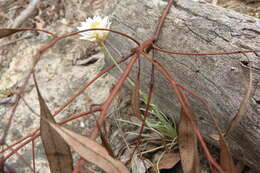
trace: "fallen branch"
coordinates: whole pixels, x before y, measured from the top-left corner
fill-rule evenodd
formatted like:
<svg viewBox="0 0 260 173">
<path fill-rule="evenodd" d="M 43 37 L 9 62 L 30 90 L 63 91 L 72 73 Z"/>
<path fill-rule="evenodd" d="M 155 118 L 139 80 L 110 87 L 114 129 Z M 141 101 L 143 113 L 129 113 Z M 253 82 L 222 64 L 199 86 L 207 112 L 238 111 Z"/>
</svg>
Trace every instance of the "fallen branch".
<svg viewBox="0 0 260 173">
<path fill-rule="evenodd" d="M 231 120 L 237 113 L 245 93 L 249 70 L 241 66 L 241 62 L 245 60 L 242 53 L 247 53 L 255 69 L 260 66 L 259 57 L 260 46 L 259 41 L 260 26 L 256 25 L 260 20 L 253 17 L 248 16 L 229 10 L 216 7 L 206 3 L 200 3 L 188 0 L 178 0 L 171 9 L 167 17 L 157 46 L 155 55 L 155 59 L 168 69 L 170 73 L 174 76 L 175 80 L 205 100 L 220 124 L 220 128 L 224 132 Z M 111 15 L 113 19 L 112 28 L 127 33 L 127 34 L 144 41 L 150 38 L 154 28 L 152 27 L 158 22 L 160 11 L 165 7 L 166 2 L 162 0 L 156 1 L 156 3 L 147 3 L 146 1 L 130 0 L 118 1 L 113 8 L 107 10 L 106 14 Z M 235 157 L 242 160 L 247 164 L 255 169 L 260 170 L 259 159 L 260 161 L 260 148 L 258 147 L 260 143 L 259 125 L 260 119 L 257 109 L 260 105 L 250 99 L 247 112 L 227 138 L 227 141 Z M 181 108 L 168 83 L 156 71 L 155 75 L 154 92 L 154 97 L 155 103 L 173 119 L 177 119 Z M 193 95 L 187 93 L 191 102 L 192 108 L 196 115 L 200 129 L 204 137 L 211 143 L 216 144 L 208 135 L 216 133 L 216 129 L 211 117 L 203 102 Z M 111 35 L 108 42 L 119 50 L 122 50 L 121 54 L 126 54 L 135 46 L 127 40 L 123 41 L 116 36 Z M 149 87 L 151 72 L 151 64 L 142 60 L 141 62 L 142 70 L 141 68 L 142 87 L 144 91 Z M 130 76 L 131 78 L 135 78 L 138 70 L 136 66 Z M 259 71 L 253 71 L 253 79 L 259 78 Z M 118 57 L 117 52 L 110 48 L 113 57 Z M 114 76 L 119 77 L 120 73 L 113 71 Z M 113 64 L 107 58 L 106 64 Z M 254 95 L 258 95 L 260 90 L 256 90 Z M 255 53 L 248 53 L 253 51 L 254 49 Z M 165 48 L 161 51 L 159 48 Z M 168 52 L 163 53 L 159 51 Z"/>
</svg>

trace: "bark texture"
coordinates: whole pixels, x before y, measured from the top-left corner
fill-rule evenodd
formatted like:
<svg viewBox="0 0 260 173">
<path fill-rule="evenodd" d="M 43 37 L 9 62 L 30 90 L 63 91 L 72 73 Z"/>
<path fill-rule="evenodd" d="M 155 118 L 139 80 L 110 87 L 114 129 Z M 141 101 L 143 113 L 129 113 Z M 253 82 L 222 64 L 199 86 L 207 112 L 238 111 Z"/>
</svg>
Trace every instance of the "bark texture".
<svg viewBox="0 0 260 173">
<path fill-rule="evenodd" d="M 162 48 L 170 50 L 186 52 L 219 52 L 234 51 L 246 49 L 260 49 L 260 20 L 252 17 L 235 12 L 231 10 L 213 6 L 204 2 L 196 2 L 189 0 L 178 0 L 171 9 L 170 13 L 167 17 L 160 39 L 157 45 Z M 209 106 L 213 111 L 223 130 L 227 128 L 227 124 L 234 116 L 237 112 L 242 99 L 245 94 L 248 81 L 248 70 L 240 66 L 245 59 L 244 55 L 193 56 L 171 55 L 155 51 L 154 57 L 166 67 L 171 73 L 175 80 L 206 100 Z M 167 0 L 122 0 L 115 3 L 112 8 L 107 9 L 106 14 L 111 15 L 113 29 L 127 33 L 142 42 L 148 39 L 153 35 L 162 11 L 167 4 Z M 254 87 L 256 88 L 251 100 L 247 114 L 240 122 L 238 126 L 232 132 L 228 138 L 228 142 L 235 157 L 245 161 L 245 163 L 254 168 L 260 171 L 260 106 L 259 102 L 260 94 L 260 86 L 257 87 L 257 80 L 259 80 L 259 71 L 254 70 Z M 180 108 L 175 96 L 168 84 L 158 72 L 156 72 L 155 81 L 154 102 L 173 119 L 178 119 Z M 201 130 L 205 138 L 209 141 L 215 143 L 209 138 L 209 134 L 215 133 L 215 127 L 210 117 L 207 112 L 199 101 L 189 96 Z M 130 49 L 136 47 L 134 43 L 120 36 L 114 34 L 110 34 L 108 44 L 110 50 L 115 58 L 119 59 L 122 55 L 126 55 L 130 53 Z M 151 64 L 141 57 L 142 73 L 141 79 L 144 91 L 150 80 Z M 247 53 L 255 68 L 260 68 L 260 53 Z M 121 74 L 115 69 L 112 73 L 118 78 Z M 136 68 L 132 72 L 131 77 L 135 80 Z M 113 64 L 106 58 L 107 64 Z"/>
</svg>

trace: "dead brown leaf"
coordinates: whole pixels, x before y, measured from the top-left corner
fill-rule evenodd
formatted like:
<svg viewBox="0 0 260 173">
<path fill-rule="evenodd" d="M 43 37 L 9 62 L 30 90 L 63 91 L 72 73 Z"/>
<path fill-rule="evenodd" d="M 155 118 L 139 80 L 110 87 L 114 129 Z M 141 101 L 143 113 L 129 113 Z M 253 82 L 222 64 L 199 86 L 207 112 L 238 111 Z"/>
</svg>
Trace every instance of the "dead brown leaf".
<svg viewBox="0 0 260 173">
<path fill-rule="evenodd" d="M 184 111 L 182 107 L 181 112 L 180 121 L 178 125 L 178 142 L 180 153 L 181 160 L 183 171 L 185 173 L 198 173 L 200 172 L 199 157 L 197 146 L 197 140 L 195 135 L 194 130 L 191 124 L 184 114 L 186 113 Z"/>
<path fill-rule="evenodd" d="M 105 148 L 99 144 L 92 140 L 84 136 L 78 134 L 63 127 L 53 123 L 49 122 L 52 128 L 56 130 L 59 135 L 62 136 L 65 141 L 82 157 L 88 161 L 98 166 L 106 172 L 109 173 L 130 173 L 128 169 L 119 161 L 111 157 Z"/>
<path fill-rule="evenodd" d="M 232 173 L 236 173 L 235 165 L 234 164 L 231 153 L 230 152 L 227 144 L 226 143 L 224 138 L 223 135 L 219 135 L 220 149 L 220 165 L 225 172 Z"/>
<path fill-rule="evenodd" d="M 244 96 L 241 104 L 240 105 L 238 112 L 235 116 L 231 121 L 229 124 L 229 125 L 226 131 L 224 136 L 228 135 L 234 128 L 238 123 L 242 117 L 246 114 L 248 106 L 250 101 L 250 97 L 252 92 L 252 83 L 253 79 L 252 72 L 252 66 L 250 62 L 249 63 L 249 80 L 245 96 Z M 247 57 L 245 53 L 244 55 Z"/>
<path fill-rule="evenodd" d="M 52 128 L 50 126 L 46 120 L 46 119 L 52 123 L 56 123 L 40 93 L 37 83 L 34 76 L 34 80 L 36 88 L 38 94 L 38 98 L 40 106 L 40 114 L 41 118 L 40 123 L 40 133 L 42 141 L 45 151 L 49 164 L 51 172 L 54 173 L 71 173 L 73 169 L 73 161 L 70 149 L 69 147 L 62 137 Z"/>
<path fill-rule="evenodd" d="M 17 29 L 7 28 L 2 28 L 4 29 L 0 29 L 0 38 L 6 37 L 11 35 L 17 32 L 21 31 L 21 29 Z"/>
<path fill-rule="evenodd" d="M 181 154 L 177 153 L 169 152 L 171 153 L 166 153 L 163 157 L 159 163 L 159 170 L 164 169 L 170 169 L 174 167 L 180 160 L 180 155 Z"/>
<path fill-rule="evenodd" d="M 0 173 L 4 173 L 4 163 L 2 163 L 4 162 L 0 163 Z M 3 157 L 0 157 L 1 161 Z"/>
</svg>

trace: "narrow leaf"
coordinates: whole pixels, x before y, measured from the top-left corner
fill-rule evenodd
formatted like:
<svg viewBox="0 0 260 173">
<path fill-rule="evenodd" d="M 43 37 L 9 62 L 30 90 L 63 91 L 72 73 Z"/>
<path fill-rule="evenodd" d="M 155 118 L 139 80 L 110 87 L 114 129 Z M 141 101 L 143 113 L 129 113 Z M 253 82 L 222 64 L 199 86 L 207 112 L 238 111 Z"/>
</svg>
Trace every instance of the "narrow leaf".
<svg viewBox="0 0 260 173">
<path fill-rule="evenodd" d="M 246 114 L 248 106 L 250 101 L 250 97 L 252 92 L 252 80 L 253 82 L 252 70 L 251 63 L 249 63 L 250 68 L 249 71 L 249 80 L 245 96 L 244 97 L 241 104 L 240 105 L 238 112 L 235 116 L 231 121 L 229 124 L 229 125 L 226 131 L 224 136 L 228 135 L 234 128 L 238 123 L 243 116 L 244 115 Z"/>
<path fill-rule="evenodd" d="M 45 151 L 49 164 L 51 172 L 54 173 L 71 173 L 73 170 L 73 161 L 70 149 L 69 147 L 62 137 L 52 128 L 50 126 L 46 120 L 51 121 L 49 122 L 55 123 L 55 121 L 48 108 L 43 98 L 42 97 L 40 92 L 36 81 L 34 77 L 34 80 L 38 96 L 40 107 L 40 114 L 41 118 L 40 123 L 40 133 L 42 141 Z"/>
<path fill-rule="evenodd" d="M 3 28 L 5 29 L 0 29 L 0 38 L 6 37 L 11 35 L 17 32 L 22 31 L 21 29 L 15 29 L 7 28 Z"/>
<path fill-rule="evenodd" d="M 98 121 L 96 124 L 99 129 L 100 133 L 100 137 L 102 142 L 102 145 L 107 151 L 110 155 L 110 156 L 114 157 L 114 155 L 111 144 L 109 143 L 106 133 L 104 133 L 106 128 L 105 129 L 106 124 L 104 122 L 103 130 L 102 129 L 99 124 Z"/>
<path fill-rule="evenodd" d="M 181 112 L 180 121 L 178 125 L 178 142 L 180 153 L 181 160 L 183 171 L 185 173 L 198 173 L 200 172 L 199 157 L 197 146 L 197 140 L 195 135 L 194 130 L 191 124 L 184 114 L 186 113 L 184 111 L 182 107 Z"/>
<path fill-rule="evenodd" d="M 140 120 L 142 120 L 142 118 L 140 110 L 140 91 L 139 93 L 140 87 L 140 72 L 138 72 L 137 79 L 135 82 L 135 85 L 133 89 L 132 96 L 132 109 L 135 116 Z"/>
<path fill-rule="evenodd" d="M 128 169 L 119 161 L 111 157 L 104 147 L 92 140 L 84 136 L 78 134 L 65 128 L 53 123 L 49 122 L 52 128 L 56 130 L 59 135 L 62 136 L 65 141 L 82 157 L 88 161 L 98 166 L 106 172 L 109 173 L 130 173 Z"/>
<path fill-rule="evenodd" d="M 220 165 L 225 172 L 234 173 L 236 173 L 235 165 L 234 164 L 231 153 L 230 152 L 228 146 L 225 142 L 223 135 L 219 135 L 220 149 L 221 150 L 220 153 Z"/>
</svg>

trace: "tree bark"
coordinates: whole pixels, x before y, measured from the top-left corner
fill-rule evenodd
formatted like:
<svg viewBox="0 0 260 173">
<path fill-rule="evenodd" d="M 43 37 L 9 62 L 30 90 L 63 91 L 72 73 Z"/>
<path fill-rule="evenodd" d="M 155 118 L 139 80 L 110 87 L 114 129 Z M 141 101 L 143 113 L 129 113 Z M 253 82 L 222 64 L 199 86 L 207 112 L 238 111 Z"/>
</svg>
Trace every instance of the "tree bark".
<svg viewBox="0 0 260 173">
<path fill-rule="evenodd" d="M 162 48 L 174 51 L 187 52 L 220 52 L 235 51 L 247 49 L 260 49 L 260 20 L 256 18 L 241 14 L 234 11 L 218 7 L 202 2 L 196 2 L 189 0 L 178 0 L 171 9 L 165 23 L 157 45 Z M 235 115 L 246 92 L 246 86 L 248 82 L 248 69 L 241 66 L 241 62 L 246 60 L 242 54 L 201 56 L 172 55 L 155 51 L 153 56 L 170 71 L 174 79 L 179 83 L 205 99 L 212 110 L 221 127 L 224 131 L 230 121 Z M 167 0 L 121 0 L 114 4 L 113 7 L 106 10 L 106 14 L 111 15 L 112 25 L 112 29 L 124 32 L 142 42 L 148 39 L 153 35 L 161 14 L 167 4 Z M 235 157 L 242 160 L 251 167 L 260 170 L 260 107 L 259 101 L 260 97 L 260 83 L 257 89 L 257 80 L 259 80 L 259 70 L 255 69 L 253 73 L 254 78 L 253 85 L 255 89 L 253 95 L 250 100 L 250 104 L 247 113 L 244 117 L 228 137 L 227 141 Z M 180 109 L 180 105 L 177 100 L 169 85 L 160 74 L 156 70 L 155 77 L 155 88 L 153 98 L 156 104 L 173 119 L 178 119 Z M 195 98 L 188 94 L 201 131 L 208 142 L 215 143 L 208 135 L 216 133 L 214 123 L 201 103 Z M 119 59 L 122 55 L 126 55 L 130 53 L 130 49 L 137 47 L 134 43 L 118 35 L 111 33 L 108 40 L 108 46 L 114 58 Z M 141 78 L 143 91 L 147 91 L 147 87 L 150 80 L 151 68 L 151 64 L 141 57 L 141 63 L 142 73 Z M 260 68 L 260 53 L 247 53 L 255 68 Z M 121 74 L 116 69 L 111 73 L 118 78 Z M 135 80 L 136 66 L 130 76 Z M 113 63 L 106 58 L 107 66 Z"/>
</svg>

